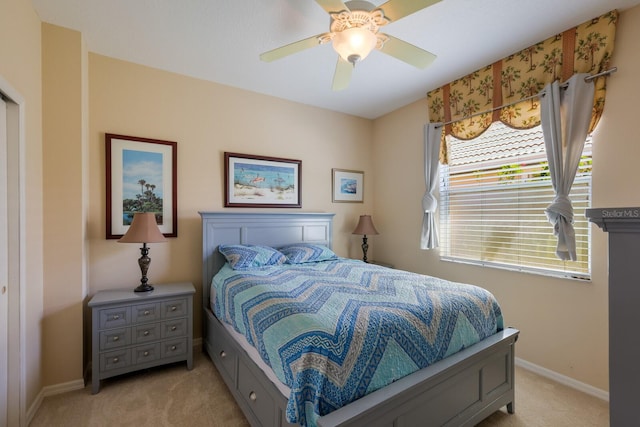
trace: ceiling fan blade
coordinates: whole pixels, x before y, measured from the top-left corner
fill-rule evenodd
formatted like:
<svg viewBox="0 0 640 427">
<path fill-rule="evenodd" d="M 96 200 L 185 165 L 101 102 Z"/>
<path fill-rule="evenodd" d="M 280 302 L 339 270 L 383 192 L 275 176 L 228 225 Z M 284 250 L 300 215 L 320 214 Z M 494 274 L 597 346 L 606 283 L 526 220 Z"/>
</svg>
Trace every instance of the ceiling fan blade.
<svg viewBox="0 0 640 427">
<path fill-rule="evenodd" d="M 321 34 L 286 45 L 261 54 L 260 59 L 266 62 L 270 62 L 284 57 L 301 51 L 310 48 L 320 45 L 320 37 L 324 34 Z"/>
<path fill-rule="evenodd" d="M 332 89 L 335 91 L 339 91 L 347 88 L 351 79 L 352 72 L 354 68 L 352 64 L 338 56 L 338 61 L 336 67 L 333 80 Z"/>
<path fill-rule="evenodd" d="M 315 0 L 327 13 L 337 13 L 343 11 L 349 11 L 349 9 L 342 0 Z"/>
<path fill-rule="evenodd" d="M 394 57 L 418 68 L 424 68 L 431 64 L 435 60 L 436 55 L 415 46 L 409 43 L 384 33 L 384 35 L 387 39 L 380 50 L 384 53 Z"/>
<path fill-rule="evenodd" d="M 388 18 L 392 23 L 404 17 L 435 4 L 442 0 L 389 0 L 376 9 L 382 9 L 386 18 Z"/>
</svg>

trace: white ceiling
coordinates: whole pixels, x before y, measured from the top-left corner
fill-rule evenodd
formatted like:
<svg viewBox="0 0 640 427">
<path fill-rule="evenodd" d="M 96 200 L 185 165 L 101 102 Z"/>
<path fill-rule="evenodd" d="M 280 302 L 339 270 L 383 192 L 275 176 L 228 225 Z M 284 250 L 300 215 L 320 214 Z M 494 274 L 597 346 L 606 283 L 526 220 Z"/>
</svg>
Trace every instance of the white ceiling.
<svg viewBox="0 0 640 427">
<path fill-rule="evenodd" d="M 333 92 L 331 87 L 337 56 L 330 45 L 321 45 L 270 63 L 260 62 L 258 54 L 292 42 L 328 31 L 329 16 L 314 0 L 31 0 L 42 21 L 81 31 L 90 51 L 107 56 L 327 109 L 373 119 L 424 97 L 428 91 L 515 52 L 613 9 L 622 10 L 640 4 L 640 0 L 445 0 L 386 26 L 383 31 L 438 55 L 433 64 L 423 71 L 375 50 L 355 68 L 350 85 L 345 91 Z M 373 0 L 378 7 L 385 0 Z"/>
</svg>

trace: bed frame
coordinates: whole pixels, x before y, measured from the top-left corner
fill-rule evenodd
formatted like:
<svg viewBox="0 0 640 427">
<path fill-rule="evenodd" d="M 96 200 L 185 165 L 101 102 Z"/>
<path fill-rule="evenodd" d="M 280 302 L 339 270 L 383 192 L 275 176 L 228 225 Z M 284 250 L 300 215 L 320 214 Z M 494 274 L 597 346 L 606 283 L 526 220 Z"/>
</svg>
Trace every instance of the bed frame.
<svg viewBox="0 0 640 427">
<path fill-rule="evenodd" d="M 508 413 L 514 413 L 514 345 L 519 333 L 517 329 L 507 328 L 460 352 L 403 378 L 319 419 L 319 426 L 386 426 L 390 427 L 417 426 L 472 426 L 506 405 Z M 332 222 L 334 213 L 260 213 L 200 212 L 202 220 L 203 256 L 203 346 L 252 426 L 277 427 L 292 426 L 285 418 L 287 399 L 224 328 L 209 308 L 209 294 L 212 277 L 224 264 L 225 260 L 217 250 L 219 244 L 262 244 L 278 247 L 289 243 L 306 242 L 332 246 Z"/>
</svg>

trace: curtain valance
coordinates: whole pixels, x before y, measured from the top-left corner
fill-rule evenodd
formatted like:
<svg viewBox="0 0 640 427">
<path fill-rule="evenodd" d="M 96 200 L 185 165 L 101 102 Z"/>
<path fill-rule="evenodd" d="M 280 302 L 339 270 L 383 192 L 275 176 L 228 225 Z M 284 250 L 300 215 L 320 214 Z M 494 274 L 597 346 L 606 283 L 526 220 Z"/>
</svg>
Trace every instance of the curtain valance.
<svg viewBox="0 0 640 427">
<path fill-rule="evenodd" d="M 613 51 L 618 13 L 614 10 L 527 48 L 432 91 L 427 94 L 429 123 L 448 122 L 442 135 L 450 134 L 462 140 L 475 138 L 487 129 L 493 121 L 499 120 L 511 127 L 524 129 L 540 125 L 540 104 L 537 98 L 519 101 L 536 95 L 548 84 L 557 80 L 564 82 L 576 73 L 596 74 L 608 69 Z M 595 92 L 590 131 L 594 129 L 604 108 L 606 82 L 604 76 L 595 81 Z M 447 164 L 446 143 L 441 144 L 440 161 Z"/>
</svg>

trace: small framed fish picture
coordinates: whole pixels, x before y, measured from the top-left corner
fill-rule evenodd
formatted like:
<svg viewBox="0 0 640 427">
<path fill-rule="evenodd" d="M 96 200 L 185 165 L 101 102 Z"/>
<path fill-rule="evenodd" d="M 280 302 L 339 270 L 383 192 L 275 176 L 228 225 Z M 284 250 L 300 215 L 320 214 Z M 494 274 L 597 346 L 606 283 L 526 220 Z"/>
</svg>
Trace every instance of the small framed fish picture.
<svg viewBox="0 0 640 427">
<path fill-rule="evenodd" d="M 332 171 L 332 202 L 363 202 L 364 188 L 364 172 L 351 170 L 337 169 L 333 168 Z"/>
<path fill-rule="evenodd" d="M 279 207 L 298 208 L 302 207 L 301 194 L 301 161 L 289 159 L 224 152 L 225 180 L 225 207 Z"/>
</svg>

